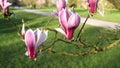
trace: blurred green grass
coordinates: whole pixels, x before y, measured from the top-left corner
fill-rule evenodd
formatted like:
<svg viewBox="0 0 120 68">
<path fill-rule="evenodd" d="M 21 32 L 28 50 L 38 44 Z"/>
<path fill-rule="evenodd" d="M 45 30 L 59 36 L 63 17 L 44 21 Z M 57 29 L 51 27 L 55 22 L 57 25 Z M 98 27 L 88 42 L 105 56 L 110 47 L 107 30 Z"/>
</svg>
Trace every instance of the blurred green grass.
<svg viewBox="0 0 120 68">
<path fill-rule="evenodd" d="M 0 68 L 119 68 L 120 66 L 120 61 L 119 56 L 120 58 L 120 53 L 119 48 L 120 50 L 120 45 L 114 47 L 109 50 L 105 51 L 95 54 L 78 57 L 74 57 L 70 56 L 60 55 L 49 53 L 43 53 L 38 55 L 37 60 L 37 61 L 30 60 L 26 55 L 25 57 L 25 43 L 22 41 L 20 36 L 18 36 L 17 31 L 13 25 L 8 21 L 7 20 L 0 17 Z M 25 23 L 33 29 L 40 28 L 41 28 L 47 25 L 47 27 L 51 28 L 53 29 L 58 27 L 59 25 L 57 17 L 52 20 L 51 21 L 52 17 L 48 17 L 40 15 L 33 14 L 29 13 L 23 12 L 16 10 L 17 19 L 14 19 L 13 15 L 11 18 L 12 22 L 13 21 L 20 27 L 22 26 L 22 22 L 21 24 L 22 19 L 24 19 Z M 99 27 L 88 26 L 88 24 L 85 28 L 83 34 L 82 32 L 82 36 L 85 40 L 84 42 L 88 43 L 91 45 L 95 45 L 99 40 L 96 38 L 103 35 L 108 36 L 101 40 L 104 43 L 98 45 L 101 46 L 105 46 L 110 44 L 111 41 L 112 42 L 116 41 L 115 40 L 114 36 L 109 34 L 107 30 Z M 75 48 L 73 45 L 61 42 L 59 42 L 55 44 L 54 49 L 57 51 L 63 51 L 72 52 L 83 51 Z M 49 32 L 49 35 L 47 41 L 43 44 L 50 44 L 53 38 L 53 32 Z M 106 42 L 105 38 L 110 38 L 110 42 L 108 42 Z M 63 35 L 59 34 L 58 33 L 59 38 L 64 38 Z M 76 30 L 75 35 L 75 37 L 79 29 L 81 26 Z M 120 38 L 119 33 L 117 33 L 117 38 Z M 50 22 L 47 20 L 51 20 Z M 113 30 L 112 34 L 114 32 Z M 101 33 L 98 32 L 100 31 Z"/>
<path fill-rule="evenodd" d="M 94 16 L 92 18 L 101 20 L 113 22 L 117 22 L 120 23 L 120 18 L 119 20 L 120 16 L 120 10 L 114 9 L 109 9 L 105 8 L 104 12 L 105 10 L 105 15 L 103 16 L 101 16 L 98 12 L 94 14 Z M 88 10 L 81 8 L 75 8 L 76 12 L 78 12 L 79 13 L 81 17 L 87 17 L 88 13 Z M 47 7 L 45 8 L 37 8 L 37 10 L 39 10 L 47 12 L 50 12 L 57 9 L 55 7 L 49 8 L 51 7 Z M 70 9 L 70 8 L 69 7 L 69 9 Z"/>
<path fill-rule="evenodd" d="M 96 19 L 107 21 L 113 22 L 117 22 L 120 23 L 120 19 L 117 18 L 120 18 L 120 10 L 114 9 L 106 9 L 105 11 L 105 15 L 103 16 L 101 16 L 98 12 L 94 14 L 93 18 Z M 88 10 L 77 8 L 76 11 L 77 12 L 83 17 L 87 17 L 88 11 Z"/>
</svg>

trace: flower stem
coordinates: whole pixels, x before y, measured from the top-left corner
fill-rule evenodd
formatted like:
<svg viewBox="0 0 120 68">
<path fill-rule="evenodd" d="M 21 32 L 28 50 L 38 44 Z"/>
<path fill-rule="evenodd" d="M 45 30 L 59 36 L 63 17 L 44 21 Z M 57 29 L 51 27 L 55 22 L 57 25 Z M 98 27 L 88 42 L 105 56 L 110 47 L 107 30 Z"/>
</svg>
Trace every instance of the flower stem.
<svg viewBox="0 0 120 68">
<path fill-rule="evenodd" d="M 86 19 L 81 28 L 77 36 L 77 38 L 79 38 L 82 31 L 86 23 L 90 16 L 89 17 L 89 13 Z"/>
</svg>

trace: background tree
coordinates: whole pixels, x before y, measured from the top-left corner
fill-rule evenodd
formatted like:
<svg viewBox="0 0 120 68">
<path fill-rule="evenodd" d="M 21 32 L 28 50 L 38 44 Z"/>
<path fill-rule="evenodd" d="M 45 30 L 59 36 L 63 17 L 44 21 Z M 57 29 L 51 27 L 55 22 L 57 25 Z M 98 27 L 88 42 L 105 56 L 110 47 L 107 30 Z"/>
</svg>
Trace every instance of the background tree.
<svg viewBox="0 0 120 68">
<path fill-rule="evenodd" d="M 11 0 L 9 1 L 13 4 L 11 5 L 15 5 L 13 6 L 19 5 L 19 0 Z"/>
<path fill-rule="evenodd" d="M 70 7 L 74 6 L 72 7 L 77 7 L 76 3 L 77 3 L 78 0 L 68 0 L 68 6 Z"/>
<path fill-rule="evenodd" d="M 120 10 L 120 0 L 108 0 L 109 2 L 113 4 L 116 8 Z"/>
<path fill-rule="evenodd" d="M 11 4 L 15 6 L 18 5 L 16 6 L 23 5 L 29 6 L 35 8 L 37 6 L 41 7 L 46 6 L 46 7 L 49 6 L 54 6 L 56 2 L 56 0 L 10 0 L 10 2 L 13 3 Z M 105 8 L 116 8 L 120 10 L 120 0 L 98 0 L 102 2 L 101 3 L 102 5 L 99 6 L 103 6 L 104 5 Z M 82 7 L 83 8 L 87 8 L 87 0 L 65 0 L 68 1 L 67 4 L 69 7 L 73 7 L 72 6 L 80 8 Z"/>
</svg>

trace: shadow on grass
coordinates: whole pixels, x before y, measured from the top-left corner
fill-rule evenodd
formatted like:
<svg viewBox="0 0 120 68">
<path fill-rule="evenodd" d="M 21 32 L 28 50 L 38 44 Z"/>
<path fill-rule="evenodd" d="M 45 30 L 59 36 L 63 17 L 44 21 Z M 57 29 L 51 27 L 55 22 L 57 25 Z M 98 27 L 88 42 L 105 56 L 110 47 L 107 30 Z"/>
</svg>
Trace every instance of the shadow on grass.
<svg viewBox="0 0 120 68">
<path fill-rule="evenodd" d="M 0 33 L 7 33 L 16 32 L 14 31 L 18 32 L 17 31 L 16 27 L 11 23 L 15 23 L 17 26 L 17 27 L 21 28 L 22 26 L 22 18 L 24 20 L 26 24 L 30 26 L 31 28 L 36 27 L 41 27 L 45 26 L 48 21 L 47 22 L 48 18 L 48 17 L 40 15 L 35 15 L 30 13 L 22 12 L 17 12 L 16 15 L 18 17 L 20 17 L 15 19 L 14 17 L 11 17 L 11 21 L 6 20 L 8 19 L 1 18 L 0 21 Z"/>
<path fill-rule="evenodd" d="M 1 35 L 3 33 L 8 33 L 15 32 L 16 31 L 12 24 L 7 20 L 5 19 L 0 19 L 0 31 Z"/>
<path fill-rule="evenodd" d="M 37 59 L 37 61 L 30 60 L 27 56 L 24 55 L 25 51 L 24 48 L 24 44 L 18 43 L 17 42 L 15 46 L 15 44 L 11 44 L 10 46 L 6 47 L 7 46 L 0 47 L 0 67 L 3 68 L 41 68 L 39 67 L 46 68 L 57 68 L 55 67 L 60 68 L 80 68 L 78 67 L 87 68 L 97 68 L 95 67 L 100 68 L 115 68 L 113 67 L 118 68 L 120 67 L 119 63 L 120 65 L 120 59 L 119 61 L 120 54 L 119 56 L 120 52 L 118 51 L 120 47 L 120 46 L 118 46 L 112 49 L 105 52 L 97 53 L 99 54 L 85 56 L 81 57 L 74 57 L 61 55 L 46 53 L 43 54 L 38 56 Z M 22 45 L 19 45 L 20 44 Z"/>
<path fill-rule="evenodd" d="M 0 22 L 3 22 L 1 23 L 0 24 L 0 34 L 1 32 L 0 41 L 1 39 L 0 44 L 0 68 L 41 68 L 39 67 L 46 68 L 81 68 L 79 67 L 84 68 L 119 68 L 120 66 L 120 58 L 119 60 L 120 54 L 120 50 L 119 52 L 120 46 L 117 46 L 109 50 L 95 54 L 96 55 L 89 55 L 81 57 L 75 57 L 60 55 L 48 53 L 39 53 L 38 58 L 37 56 L 37 61 L 30 60 L 26 55 L 25 57 L 25 47 L 26 47 L 24 43 L 19 39 L 18 38 L 13 32 L 16 32 L 15 28 L 11 25 L 6 20 L 0 19 Z M 49 19 L 49 17 L 43 17 L 39 15 L 37 15 L 37 16 L 33 14 L 31 16 L 31 13 L 17 12 L 18 16 L 20 16 L 20 18 L 14 21 L 19 23 L 18 24 L 20 27 L 21 25 L 21 19 L 24 18 L 26 22 L 27 21 L 30 21 L 29 25 L 33 28 L 38 26 L 41 27 L 45 25 L 47 21 L 46 19 Z M 96 44 L 97 40 L 97 36 L 103 35 L 98 32 L 100 31 L 104 32 L 102 33 L 111 37 L 113 36 L 107 34 L 105 29 L 97 27 L 95 27 L 87 26 L 84 30 L 82 34 L 82 36 L 84 36 L 86 38 L 87 42 L 91 43 L 92 45 Z M 58 43 L 60 44 L 55 44 L 57 50 L 57 47 L 60 51 L 64 51 L 61 49 L 66 49 L 68 52 L 69 50 L 72 51 L 73 49 L 73 47 L 69 46 L 65 43 L 61 42 Z M 49 26 L 52 28 L 52 25 L 55 25 L 56 21 L 52 21 Z M 7 32 L 9 32 L 11 33 L 9 37 L 7 39 L 6 37 L 7 35 L 8 37 Z M 54 35 L 52 34 L 50 32 L 49 37 L 51 37 Z M 51 38 L 47 38 L 49 39 L 46 41 L 51 41 Z M 63 35 L 61 35 L 62 37 L 60 38 L 64 38 Z M 3 39 L 2 38 L 2 37 L 6 39 L 5 40 Z M 48 43 L 47 43 L 45 44 L 50 44 Z M 27 14 L 29 15 L 24 15 Z M 78 32 L 77 30 L 76 32 Z M 17 42 L 16 40 L 17 38 Z M 103 39 L 102 41 L 104 41 Z M 4 44 L 3 42 L 4 40 Z M 66 48 L 65 46 L 66 44 Z M 27 17 L 28 16 L 30 17 Z M 65 45 L 62 45 L 63 44 Z"/>
<path fill-rule="evenodd" d="M 30 60 L 26 55 L 25 57 L 25 46 L 24 42 L 21 41 L 21 40 L 18 42 L 14 42 L 14 39 L 12 43 L 13 44 L 7 44 L 7 43 L 6 41 L 6 45 L 0 44 L 3 46 L 0 46 L 0 67 L 3 68 L 41 68 L 39 67 L 46 68 L 75 68 L 97 68 L 95 67 L 100 68 L 100 67 L 103 68 L 114 68 L 112 67 L 119 68 L 120 66 L 119 58 L 120 56 L 120 52 L 119 50 L 120 46 L 115 47 L 110 50 L 93 55 L 89 55 L 81 57 L 75 57 L 60 55 L 48 53 L 43 53 L 42 55 L 40 52 L 37 58 L 37 61 Z M 95 40 L 92 38 L 93 37 L 98 34 L 97 32 L 98 30 L 105 31 L 101 28 L 95 27 L 88 27 L 84 30 L 86 31 L 83 33 L 85 36 L 86 37 L 91 36 L 91 38 L 94 40 L 91 40 L 91 41 Z M 60 47 L 62 42 L 58 44 L 56 44 L 56 47 L 59 46 L 59 49 L 64 49 L 61 47 Z M 63 48 L 68 50 L 72 50 L 72 47 L 71 49 L 69 45 L 68 48 Z M 51 36 L 53 35 L 48 34 Z M 10 38 L 9 40 L 11 40 Z"/>
<path fill-rule="evenodd" d="M 91 26 L 93 27 L 88 26 L 90 27 L 87 27 L 83 30 L 82 37 L 85 38 L 85 42 L 90 43 L 87 45 L 95 45 L 100 46 L 104 46 L 108 45 L 114 41 L 120 38 L 120 34 L 119 36 L 120 31 L 114 30 L 106 29 L 99 27 Z"/>
</svg>

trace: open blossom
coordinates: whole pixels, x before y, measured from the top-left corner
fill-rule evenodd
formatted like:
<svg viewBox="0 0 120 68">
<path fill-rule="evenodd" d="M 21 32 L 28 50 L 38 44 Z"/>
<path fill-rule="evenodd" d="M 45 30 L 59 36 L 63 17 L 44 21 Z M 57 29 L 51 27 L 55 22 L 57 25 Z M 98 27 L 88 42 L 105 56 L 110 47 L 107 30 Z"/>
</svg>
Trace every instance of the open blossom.
<svg viewBox="0 0 120 68">
<path fill-rule="evenodd" d="M 89 11 L 92 13 L 95 13 L 97 9 L 97 0 L 88 0 L 89 7 Z"/>
<path fill-rule="evenodd" d="M 72 14 L 66 9 L 62 9 L 59 14 L 59 20 L 61 27 L 62 25 L 62 30 L 61 28 L 57 28 L 56 31 L 60 32 L 62 34 L 68 39 L 69 39 L 69 40 L 73 38 L 73 36 L 75 29 L 79 26 L 80 20 L 80 16 L 76 13 L 72 13 Z"/>
<path fill-rule="evenodd" d="M 9 0 L 0 0 L 0 5 L 2 9 L 2 12 L 5 13 L 9 11 L 9 8 L 8 7 L 12 4 L 7 1 Z"/>
<path fill-rule="evenodd" d="M 38 47 L 46 40 L 48 35 L 48 31 L 36 29 L 34 32 L 32 29 L 30 29 L 26 31 L 25 36 L 25 43 L 27 47 L 27 53 L 26 51 L 27 54 L 26 55 L 30 56 L 28 57 L 32 59 L 36 58 L 38 51 Z"/>
<path fill-rule="evenodd" d="M 57 11 L 55 10 L 51 12 L 52 15 L 57 16 L 58 16 L 58 15 L 61 10 L 66 8 L 66 1 L 64 0 L 56 0 L 56 3 Z"/>
</svg>

